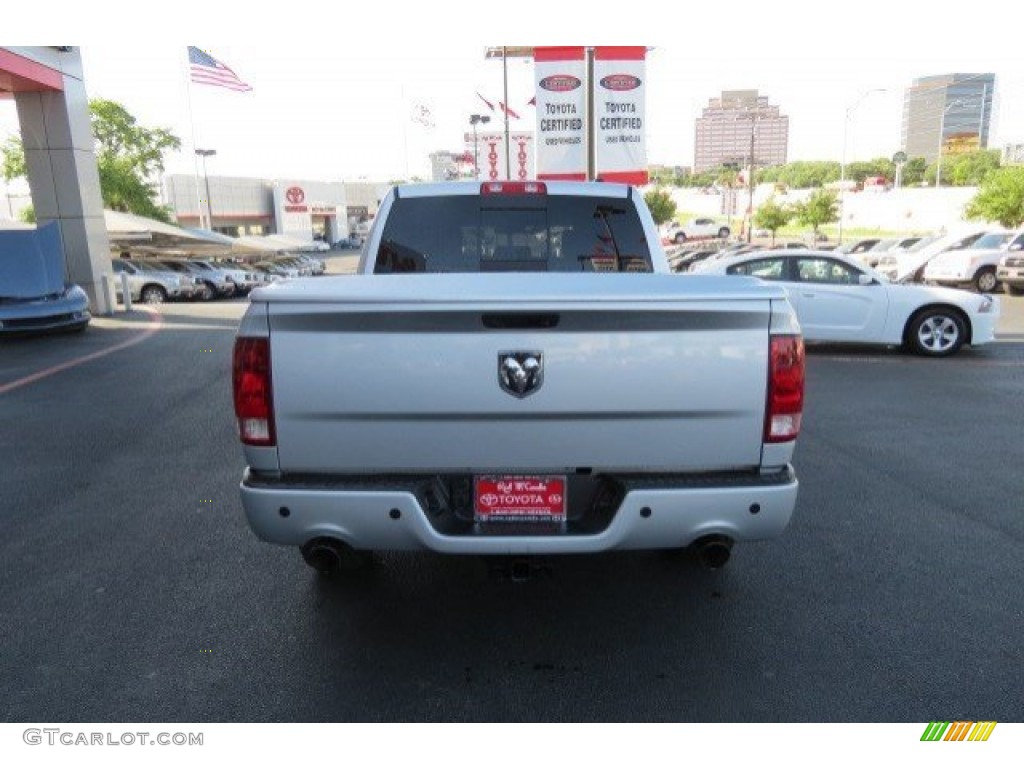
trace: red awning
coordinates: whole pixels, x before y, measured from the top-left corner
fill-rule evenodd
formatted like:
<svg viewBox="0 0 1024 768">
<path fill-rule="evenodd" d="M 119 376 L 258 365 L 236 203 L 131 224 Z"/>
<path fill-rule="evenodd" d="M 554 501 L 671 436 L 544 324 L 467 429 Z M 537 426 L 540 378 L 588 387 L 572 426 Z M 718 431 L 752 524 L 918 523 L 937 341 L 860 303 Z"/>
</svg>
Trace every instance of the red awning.
<svg viewBox="0 0 1024 768">
<path fill-rule="evenodd" d="M 0 98 L 16 92 L 63 91 L 63 76 L 61 72 L 4 49 L 0 47 Z"/>
</svg>

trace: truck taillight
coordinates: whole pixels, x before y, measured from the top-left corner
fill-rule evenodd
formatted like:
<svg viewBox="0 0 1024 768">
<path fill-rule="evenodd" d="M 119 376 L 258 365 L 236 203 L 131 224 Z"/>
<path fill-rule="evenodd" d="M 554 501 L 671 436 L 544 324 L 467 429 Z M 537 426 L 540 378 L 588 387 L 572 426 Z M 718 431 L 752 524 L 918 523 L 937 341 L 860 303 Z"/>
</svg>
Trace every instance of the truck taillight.
<svg viewBox="0 0 1024 768">
<path fill-rule="evenodd" d="M 233 357 L 233 386 L 235 414 L 238 420 L 240 437 L 243 443 L 256 446 L 272 446 L 276 444 L 271 383 L 269 338 L 238 338 L 235 343 Z"/>
<path fill-rule="evenodd" d="M 770 337 L 769 376 L 764 434 L 764 441 L 770 443 L 786 442 L 796 439 L 800 431 L 803 405 L 805 357 L 803 339 L 798 335 L 776 335 Z"/>
<path fill-rule="evenodd" d="M 545 195 L 547 192 L 546 184 L 542 182 L 516 182 L 503 181 L 499 182 L 486 182 L 481 184 L 480 191 L 481 195 L 512 195 L 535 194 Z"/>
</svg>

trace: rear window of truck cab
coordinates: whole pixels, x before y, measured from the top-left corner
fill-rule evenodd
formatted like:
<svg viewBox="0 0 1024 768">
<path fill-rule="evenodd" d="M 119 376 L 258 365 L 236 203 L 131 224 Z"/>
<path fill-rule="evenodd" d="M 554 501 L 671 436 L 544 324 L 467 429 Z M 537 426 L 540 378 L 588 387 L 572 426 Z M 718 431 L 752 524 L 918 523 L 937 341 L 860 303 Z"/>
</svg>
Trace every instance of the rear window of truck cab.
<svg viewBox="0 0 1024 768">
<path fill-rule="evenodd" d="M 557 195 L 522 195 L 443 196 L 396 199 L 390 209 L 375 258 L 374 273 L 469 273 L 499 271 L 525 272 L 540 271 L 565 272 L 583 271 L 652 272 L 650 250 L 634 203 L 630 199 Z"/>
</svg>

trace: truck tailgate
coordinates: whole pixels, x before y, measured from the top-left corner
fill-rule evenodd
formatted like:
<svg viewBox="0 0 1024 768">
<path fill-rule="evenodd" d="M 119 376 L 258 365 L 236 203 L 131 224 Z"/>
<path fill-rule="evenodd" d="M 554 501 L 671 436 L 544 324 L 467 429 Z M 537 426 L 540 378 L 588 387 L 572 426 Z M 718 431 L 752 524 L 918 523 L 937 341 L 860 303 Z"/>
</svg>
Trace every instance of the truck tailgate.
<svg viewBox="0 0 1024 768">
<path fill-rule="evenodd" d="M 595 471 L 695 471 L 753 467 L 759 465 L 764 419 L 771 300 L 784 300 L 780 289 L 743 278 L 685 277 L 670 275 L 521 275 L 466 275 L 366 276 L 299 281 L 256 293 L 253 302 L 267 301 L 279 464 L 282 471 L 339 474 L 457 471 L 536 472 L 589 468 Z M 532 392 L 514 393 L 501 388 L 498 370 L 505 356 L 534 355 L 543 365 L 543 378 Z"/>
</svg>

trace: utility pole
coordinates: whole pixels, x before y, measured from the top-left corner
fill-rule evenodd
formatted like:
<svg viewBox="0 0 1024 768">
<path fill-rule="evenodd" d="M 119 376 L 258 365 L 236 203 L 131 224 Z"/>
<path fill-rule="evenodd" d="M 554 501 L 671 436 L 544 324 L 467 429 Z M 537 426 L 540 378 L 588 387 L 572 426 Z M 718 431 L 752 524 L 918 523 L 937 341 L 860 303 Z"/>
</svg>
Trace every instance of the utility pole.
<svg viewBox="0 0 1024 768">
<path fill-rule="evenodd" d="M 941 184 L 941 172 L 944 143 L 945 120 L 946 116 L 951 109 L 963 107 L 964 103 L 960 100 L 955 100 L 944 107 L 940 121 L 939 134 L 939 141 L 935 182 L 935 188 L 940 188 Z M 980 143 L 980 135 L 979 137 L 979 145 Z"/>
<path fill-rule="evenodd" d="M 749 176 L 748 181 L 749 192 L 748 201 L 747 230 L 747 244 L 751 243 L 752 239 L 753 217 L 754 177 L 755 137 L 755 129 L 757 117 L 757 112 L 751 112 L 750 151 Z"/>
<path fill-rule="evenodd" d="M 837 237 L 838 245 L 842 245 L 843 231 L 843 224 L 845 216 L 845 176 L 847 156 L 847 147 L 850 121 L 853 113 L 865 98 L 874 93 L 888 92 L 886 88 L 874 88 L 862 92 L 855 101 L 846 108 L 844 118 L 843 142 L 840 175 L 840 186 L 838 192 L 839 212 L 838 233 Z"/>
</svg>

